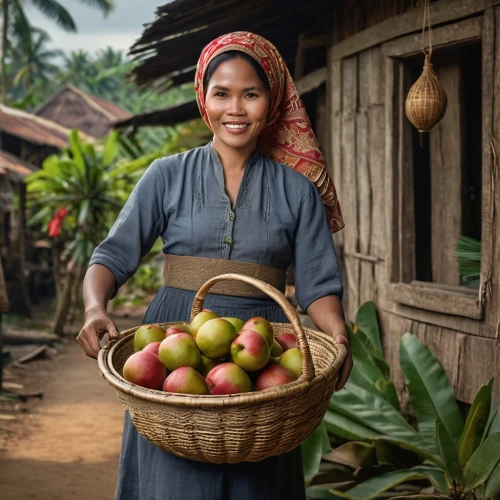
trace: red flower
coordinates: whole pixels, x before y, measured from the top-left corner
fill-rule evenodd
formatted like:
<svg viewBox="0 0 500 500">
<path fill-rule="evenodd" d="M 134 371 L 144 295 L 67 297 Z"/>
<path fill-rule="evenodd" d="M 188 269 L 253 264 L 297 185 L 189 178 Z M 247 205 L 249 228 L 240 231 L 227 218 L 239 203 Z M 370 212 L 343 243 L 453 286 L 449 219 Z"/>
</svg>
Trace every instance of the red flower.
<svg viewBox="0 0 500 500">
<path fill-rule="evenodd" d="M 66 207 L 62 207 L 58 209 L 53 219 L 49 222 L 48 227 L 48 233 L 49 237 L 54 238 L 58 237 L 60 235 L 62 222 L 69 212 Z"/>
</svg>

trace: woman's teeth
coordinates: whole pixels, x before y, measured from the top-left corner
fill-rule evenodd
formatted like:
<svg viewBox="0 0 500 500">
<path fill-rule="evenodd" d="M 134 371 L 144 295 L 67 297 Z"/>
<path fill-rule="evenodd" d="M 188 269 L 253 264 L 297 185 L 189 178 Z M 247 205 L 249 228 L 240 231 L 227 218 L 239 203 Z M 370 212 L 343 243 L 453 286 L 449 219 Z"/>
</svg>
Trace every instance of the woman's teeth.
<svg viewBox="0 0 500 500">
<path fill-rule="evenodd" d="M 249 125 L 247 124 L 238 125 L 230 124 L 224 124 L 227 128 L 234 129 L 242 129 L 247 127 Z"/>
</svg>

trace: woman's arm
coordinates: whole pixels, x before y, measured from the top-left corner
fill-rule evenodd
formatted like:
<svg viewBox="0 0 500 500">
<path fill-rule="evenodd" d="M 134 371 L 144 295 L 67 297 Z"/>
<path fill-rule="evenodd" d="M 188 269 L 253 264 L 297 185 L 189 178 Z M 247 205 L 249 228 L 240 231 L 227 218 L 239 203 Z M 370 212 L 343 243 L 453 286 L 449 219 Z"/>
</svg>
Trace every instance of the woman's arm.
<svg viewBox="0 0 500 500">
<path fill-rule="evenodd" d="M 320 298 L 312 302 L 307 309 L 307 313 L 316 326 L 322 331 L 334 337 L 339 344 L 345 344 L 347 349 L 347 355 L 341 368 L 335 390 L 337 391 L 343 388 L 348 379 L 353 366 L 353 361 L 344 319 L 343 307 L 339 298 L 333 295 L 329 295 Z"/>
<path fill-rule="evenodd" d="M 109 317 L 106 310 L 108 302 L 114 290 L 116 281 L 115 277 L 111 271 L 101 264 L 96 264 L 89 267 L 86 273 L 83 285 L 83 293 L 85 309 L 85 323 L 77 338 L 77 339 L 87 356 L 96 359 L 100 349 L 99 341 L 106 332 L 111 340 L 118 338 L 118 330 L 116 326 Z"/>
</svg>

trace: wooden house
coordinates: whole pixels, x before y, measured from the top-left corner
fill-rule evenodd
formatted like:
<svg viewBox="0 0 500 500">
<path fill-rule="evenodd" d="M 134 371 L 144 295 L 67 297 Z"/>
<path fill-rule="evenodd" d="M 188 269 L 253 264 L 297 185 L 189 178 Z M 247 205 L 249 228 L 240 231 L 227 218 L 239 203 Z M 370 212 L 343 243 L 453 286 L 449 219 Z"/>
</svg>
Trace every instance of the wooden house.
<svg viewBox="0 0 500 500">
<path fill-rule="evenodd" d="M 87 93 L 70 84 L 66 84 L 35 110 L 34 114 L 48 119 L 65 127 L 70 129 L 75 128 L 95 138 L 105 137 L 112 128 L 112 123 L 119 120 L 125 120 L 131 116 L 129 112 L 109 101 Z"/>
<path fill-rule="evenodd" d="M 288 1 L 285 6 L 280 2 L 194 1 L 178 0 L 158 8 L 158 16 L 131 50 L 140 62 L 134 73 L 140 86 L 157 86 L 168 80 L 172 86 L 193 79 L 195 63 L 204 45 L 220 34 L 236 30 L 250 30 L 269 38 L 280 50 L 297 83 L 329 163 L 343 209 L 346 226 L 335 238 L 345 280 L 344 306 L 348 320 L 353 320 L 359 305 L 374 299 L 381 324 L 384 350 L 399 390 L 404 391 L 404 380 L 399 368 L 399 342 L 403 332 L 412 331 L 440 358 L 461 402 L 470 403 L 480 386 L 494 376 L 500 380 L 500 184 L 499 180 L 500 130 L 500 0 L 438 0 L 430 3 L 434 68 L 448 96 L 448 110 L 443 120 L 422 138 L 405 117 L 404 108 L 407 91 L 420 74 L 423 66 L 422 37 L 424 1 L 390 0 Z M 481 272 L 479 289 L 465 287 L 459 275 L 455 247 L 460 234 L 481 240 Z M 150 116 L 131 117 L 127 124 L 146 125 Z M 172 118 L 170 109 L 156 115 L 156 123 Z M 495 399 L 500 402 L 500 382 L 495 383 Z"/>
</svg>

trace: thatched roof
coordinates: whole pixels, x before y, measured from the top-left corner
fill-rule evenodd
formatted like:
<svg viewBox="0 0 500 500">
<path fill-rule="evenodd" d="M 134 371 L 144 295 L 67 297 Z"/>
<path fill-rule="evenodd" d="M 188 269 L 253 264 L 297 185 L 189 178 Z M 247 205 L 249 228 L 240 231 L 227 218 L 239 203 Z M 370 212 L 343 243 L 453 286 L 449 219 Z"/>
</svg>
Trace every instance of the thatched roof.
<svg viewBox="0 0 500 500">
<path fill-rule="evenodd" d="M 142 36 L 129 51 L 140 63 L 133 71 L 137 84 L 144 87 L 152 87 L 164 85 L 168 81 L 171 86 L 194 80 L 194 69 L 201 51 L 205 45 L 218 36 L 232 31 L 245 30 L 257 33 L 267 38 L 277 47 L 293 74 L 295 63 L 295 56 L 300 34 L 317 41 L 330 33 L 330 27 L 333 17 L 333 2 L 329 0 L 290 0 L 284 1 L 254 0 L 248 3 L 237 0 L 176 0 L 157 9 L 157 18 L 147 27 Z M 305 74 L 325 65 L 325 51 L 315 50 L 308 52 L 304 70 Z"/>
<path fill-rule="evenodd" d="M 14 182 L 23 182 L 23 179 L 30 174 L 38 169 L 33 165 L 24 161 L 16 156 L 0 150 L 0 175 L 6 175 Z"/>
<path fill-rule="evenodd" d="M 86 93 L 72 85 L 68 84 L 59 90 L 44 103 L 35 110 L 36 115 L 44 117 L 68 128 L 76 128 L 94 137 L 102 137 L 106 135 L 112 127 L 112 123 L 118 120 L 123 120 L 129 118 L 131 114 L 113 103 L 101 98 Z"/>
</svg>

